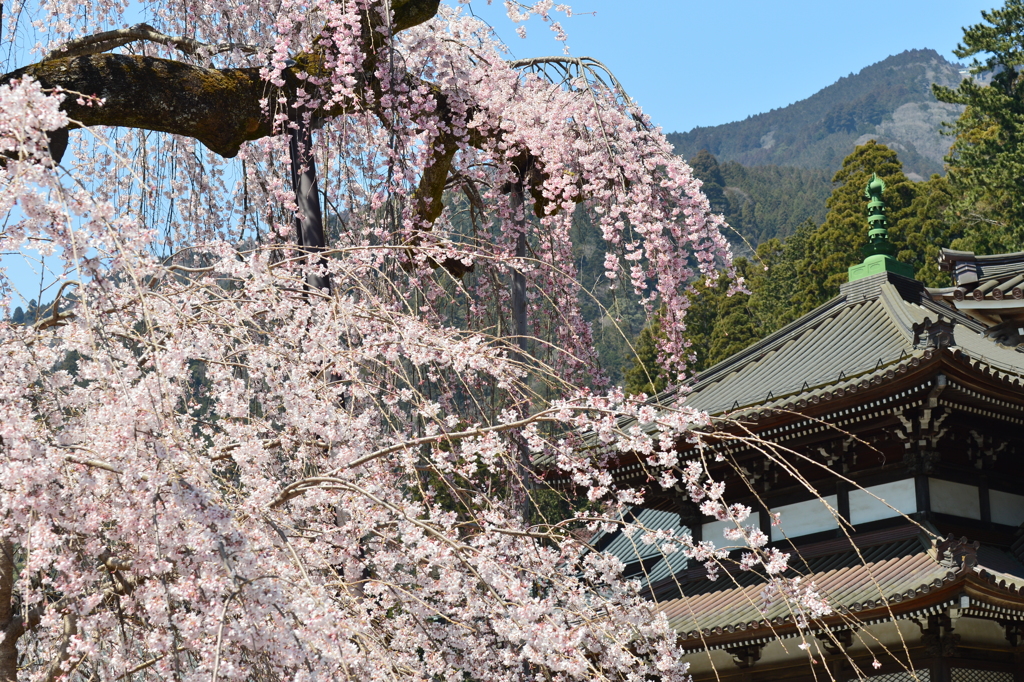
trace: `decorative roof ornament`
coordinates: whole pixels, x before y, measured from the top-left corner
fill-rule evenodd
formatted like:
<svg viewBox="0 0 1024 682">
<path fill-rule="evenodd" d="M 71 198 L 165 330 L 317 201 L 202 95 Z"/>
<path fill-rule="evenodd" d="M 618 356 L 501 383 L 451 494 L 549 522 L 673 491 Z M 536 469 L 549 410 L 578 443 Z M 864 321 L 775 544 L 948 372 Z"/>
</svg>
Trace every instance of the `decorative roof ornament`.
<svg viewBox="0 0 1024 682">
<path fill-rule="evenodd" d="M 869 225 L 868 242 L 861 250 L 865 258 L 862 263 L 849 267 L 847 279 L 851 282 L 873 275 L 885 272 L 890 272 L 913 279 L 914 275 L 913 267 L 895 259 L 896 248 L 889 239 L 885 204 L 882 198 L 886 183 L 874 173 L 865 190 L 865 196 L 869 199 L 867 220 Z"/>
<path fill-rule="evenodd" d="M 914 348 L 947 348 L 955 344 L 953 330 L 955 323 L 954 319 L 946 319 L 940 314 L 937 320 L 933 321 L 927 316 L 921 323 L 911 325 L 914 333 Z"/>
</svg>

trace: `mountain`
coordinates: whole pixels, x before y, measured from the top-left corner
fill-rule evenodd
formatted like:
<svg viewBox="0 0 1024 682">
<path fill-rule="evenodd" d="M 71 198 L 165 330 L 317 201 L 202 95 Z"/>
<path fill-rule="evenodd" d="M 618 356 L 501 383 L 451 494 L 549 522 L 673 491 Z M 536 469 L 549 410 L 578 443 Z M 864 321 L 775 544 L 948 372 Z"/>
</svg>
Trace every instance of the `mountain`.
<svg viewBox="0 0 1024 682">
<path fill-rule="evenodd" d="M 917 181 L 943 171 L 942 160 L 952 141 L 950 137 L 941 134 L 943 122 L 954 122 L 958 117 L 963 107 L 938 102 L 931 93 L 932 82 L 954 87 L 964 78 L 961 66 L 948 62 L 933 49 L 905 51 L 843 78 L 808 98 L 785 107 L 749 117 L 745 120 L 668 135 L 678 154 L 690 158 L 704 148 L 723 161 L 735 161 L 746 166 L 778 165 L 791 166 L 835 172 L 855 146 L 873 138 L 898 152 L 908 176 Z"/>
</svg>

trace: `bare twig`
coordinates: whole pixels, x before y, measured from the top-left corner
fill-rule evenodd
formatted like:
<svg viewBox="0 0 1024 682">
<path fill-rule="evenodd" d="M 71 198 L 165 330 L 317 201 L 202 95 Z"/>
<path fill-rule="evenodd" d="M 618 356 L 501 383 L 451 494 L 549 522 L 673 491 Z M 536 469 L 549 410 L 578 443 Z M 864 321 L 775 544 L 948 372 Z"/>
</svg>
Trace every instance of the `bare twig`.
<svg viewBox="0 0 1024 682">
<path fill-rule="evenodd" d="M 66 287 L 71 286 L 80 286 L 80 282 L 73 280 L 68 280 L 63 283 L 57 293 L 51 306 L 51 314 L 39 320 L 33 324 L 33 328 L 38 331 L 54 326 L 61 326 L 66 323 L 66 320 L 73 319 L 77 316 L 70 312 L 60 312 L 59 309 L 62 296 Z"/>
<path fill-rule="evenodd" d="M 201 55 L 208 56 L 236 50 L 250 54 L 257 52 L 254 46 L 236 43 L 226 43 L 211 45 L 183 36 L 169 36 L 144 23 L 139 23 L 127 28 L 107 31 L 73 40 L 46 55 L 44 61 L 52 59 L 85 56 L 109 51 L 132 42 L 145 41 L 157 43 L 172 47 L 184 53 L 195 56 Z"/>
<path fill-rule="evenodd" d="M 66 455 L 65 460 L 69 462 L 79 464 L 104 470 L 120 475 L 123 473 L 120 469 L 101 461 L 81 458 L 71 455 Z"/>
<path fill-rule="evenodd" d="M 130 677 L 131 675 L 154 665 L 172 653 L 178 653 L 186 650 L 186 647 L 180 646 L 171 652 L 157 656 L 134 667 L 121 675 L 115 679 L 115 682 Z"/>
</svg>

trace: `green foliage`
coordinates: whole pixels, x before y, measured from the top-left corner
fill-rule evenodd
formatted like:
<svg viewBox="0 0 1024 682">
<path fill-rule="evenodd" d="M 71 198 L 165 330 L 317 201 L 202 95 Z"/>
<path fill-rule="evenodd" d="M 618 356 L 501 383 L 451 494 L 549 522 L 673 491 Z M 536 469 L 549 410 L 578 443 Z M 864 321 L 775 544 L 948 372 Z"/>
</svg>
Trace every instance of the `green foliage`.
<svg viewBox="0 0 1024 682">
<path fill-rule="evenodd" d="M 898 236 L 902 239 L 903 248 L 898 251 L 897 257 L 900 261 L 913 265 L 915 269 L 915 278 L 929 287 L 943 287 L 953 285 L 949 273 L 938 270 L 938 257 L 942 248 L 959 248 L 963 234 L 961 222 L 948 220 L 954 197 L 947 177 L 933 175 L 931 179 L 914 185 L 915 195 L 909 208 L 900 217 Z"/>
<path fill-rule="evenodd" d="M 1007 0 L 1003 8 L 981 13 L 984 22 L 964 29 L 964 39 L 954 52 L 959 58 L 974 57 L 970 71 L 975 75 L 992 74 L 988 85 L 976 79 L 966 79 L 955 88 L 934 85 L 934 93 L 940 101 L 967 105 L 964 113 L 952 128 L 956 140 L 947 160 L 953 193 L 956 199 L 952 207 L 954 216 L 965 223 L 965 234 L 957 247 L 984 253 L 994 253 L 1020 250 L 1024 241 L 1024 83 L 1024 0 Z"/>
<path fill-rule="evenodd" d="M 642 393 L 653 396 L 664 390 L 667 386 L 667 376 L 662 370 L 658 361 L 658 340 L 664 337 L 661 328 L 661 316 L 660 311 L 648 325 L 642 329 L 634 344 L 635 352 L 631 360 L 631 367 L 625 371 L 625 392 L 630 395 L 636 395 Z"/>
<path fill-rule="evenodd" d="M 820 222 L 825 218 L 825 201 L 833 188 L 828 173 L 822 170 L 780 166 L 760 166 L 746 167 L 735 161 L 721 163 L 721 175 L 725 182 L 725 192 L 730 204 L 729 212 L 726 216 L 730 224 L 754 246 L 773 238 L 784 238 L 792 234 L 800 224 L 809 219 Z"/>
<path fill-rule="evenodd" d="M 594 225 L 586 211 L 580 206 L 574 215 L 572 231 L 574 262 L 583 290 L 580 300 L 581 311 L 585 319 L 591 324 L 595 345 L 602 368 L 612 384 L 621 385 L 624 379 L 623 371 L 630 365 L 634 353 L 630 343 L 640 334 L 646 323 L 646 313 L 628 286 L 610 287 L 611 282 L 605 275 L 604 261 L 607 245 L 599 229 Z"/>
<path fill-rule="evenodd" d="M 932 50 L 910 50 L 886 59 L 838 81 L 802 101 L 739 121 L 712 127 L 699 127 L 685 133 L 673 133 L 668 136 L 678 153 L 688 158 L 705 148 L 722 162 L 732 160 L 748 166 L 773 164 L 834 171 L 863 135 L 901 142 L 903 159 L 909 169 L 923 178 L 942 171 L 941 158 L 949 144 L 943 144 L 937 125 L 939 121 L 952 119 L 955 115 L 953 108 L 937 102 L 930 89 L 933 82 L 954 87 L 960 80 L 958 69 Z M 900 121 L 894 120 L 894 113 L 900 109 Z"/>
<path fill-rule="evenodd" d="M 688 369 L 691 376 L 723 360 L 761 338 L 763 325 L 758 313 L 754 296 L 741 292 L 729 293 L 729 282 L 724 276 L 711 286 L 700 283 L 693 285 L 692 302 L 686 317 L 687 336 L 690 343 L 691 359 Z M 667 388 L 668 378 L 659 366 L 657 344 L 661 334 L 661 317 L 659 313 L 642 331 L 635 344 L 636 352 L 632 360 L 632 366 L 626 373 L 625 389 L 627 394 L 645 393 L 653 396 Z M 738 275 L 748 282 L 761 282 L 763 268 L 743 258 L 738 258 L 735 263 Z"/>
<path fill-rule="evenodd" d="M 725 233 L 738 253 L 749 253 L 760 243 L 768 239 L 787 237 L 802 222 L 810 217 L 819 222 L 825 217 L 824 203 L 833 188 L 825 171 L 792 167 L 768 166 L 746 167 L 734 161 L 719 164 L 718 160 L 706 150 L 702 150 L 688 161 L 696 176 L 704 183 L 702 187 L 714 211 L 723 215 L 731 229 Z"/>
<path fill-rule="evenodd" d="M 806 256 L 807 244 L 810 237 L 819 227 L 813 220 L 809 219 L 798 227 L 794 233 L 784 241 L 770 240 L 760 245 L 757 252 L 757 258 L 763 272 L 751 279 L 752 307 L 761 326 L 761 337 L 781 328 L 798 318 L 802 311 L 795 300 L 800 292 L 795 285 L 798 280 L 801 266 Z"/>
<path fill-rule="evenodd" d="M 761 326 L 758 322 L 754 307 L 752 296 L 745 293 L 728 294 L 728 283 L 723 279 L 716 288 L 714 297 L 708 299 L 717 302 L 717 313 L 714 317 L 709 340 L 707 356 L 697 369 L 700 370 L 715 364 L 742 350 L 760 338 Z M 737 273 L 749 282 L 754 267 L 747 259 L 741 258 L 736 261 Z"/>
<path fill-rule="evenodd" d="M 867 242 L 866 202 L 863 190 L 874 172 L 886 182 L 885 200 L 887 207 L 890 239 L 901 249 L 902 245 L 900 222 L 915 197 L 915 186 L 905 175 L 896 152 L 872 140 L 855 149 L 845 160 L 833 179 L 837 186 L 826 203 L 828 213 L 824 222 L 816 231 L 808 236 L 804 258 L 799 269 L 798 294 L 796 303 L 803 314 L 839 294 L 839 285 L 846 281 L 848 267 L 863 261 L 861 249 Z"/>
<path fill-rule="evenodd" d="M 695 176 L 703 181 L 702 190 L 708 199 L 713 213 L 728 214 L 730 209 L 729 201 L 725 197 L 725 186 L 726 182 L 723 176 L 717 159 L 706 150 L 701 150 L 693 157 L 689 159 L 688 163 L 692 169 Z"/>
</svg>

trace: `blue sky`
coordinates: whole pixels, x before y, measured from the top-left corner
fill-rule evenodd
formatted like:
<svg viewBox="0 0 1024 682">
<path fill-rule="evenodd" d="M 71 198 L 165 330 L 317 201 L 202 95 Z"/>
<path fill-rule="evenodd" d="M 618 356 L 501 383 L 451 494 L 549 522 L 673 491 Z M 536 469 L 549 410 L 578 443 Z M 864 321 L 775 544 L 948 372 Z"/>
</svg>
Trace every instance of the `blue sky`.
<svg viewBox="0 0 1024 682">
<path fill-rule="evenodd" d="M 596 57 L 612 69 L 631 96 L 667 133 L 729 122 L 800 101 L 842 77 L 907 49 L 930 48 L 955 62 L 952 52 L 962 36 L 962 27 L 981 22 L 980 11 L 1002 6 L 1002 0 L 893 0 L 887 3 L 856 3 L 831 0 L 790 0 L 784 3 L 750 0 L 563 0 L 572 6 L 575 16 L 563 21 L 572 55 Z M 484 0 L 472 0 L 473 12 L 491 22 L 517 58 L 561 53 L 546 26 L 536 18 L 529 23 L 527 40 L 517 38 L 499 0 L 488 6 Z"/>
</svg>

